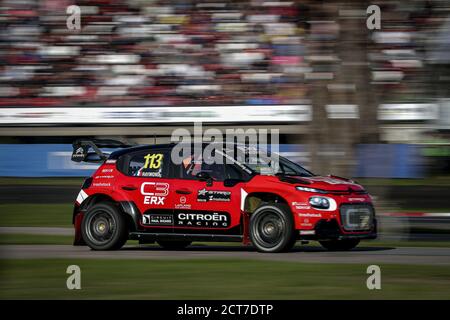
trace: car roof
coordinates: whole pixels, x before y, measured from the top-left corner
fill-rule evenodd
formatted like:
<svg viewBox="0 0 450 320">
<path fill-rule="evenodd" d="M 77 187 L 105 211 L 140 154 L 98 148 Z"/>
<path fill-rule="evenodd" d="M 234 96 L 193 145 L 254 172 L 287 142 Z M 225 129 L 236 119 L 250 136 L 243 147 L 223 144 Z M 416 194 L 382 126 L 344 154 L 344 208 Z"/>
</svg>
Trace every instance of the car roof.
<svg viewBox="0 0 450 320">
<path fill-rule="evenodd" d="M 120 149 L 115 151 L 110 154 L 109 159 L 116 159 L 121 156 L 128 153 L 147 150 L 158 149 L 165 149 L 169 150 L 173 148 L 175 145 L 175 143 L 172 143 L 168 144 L 164 144 L 144 145 L 139 145 L 131 147 L 125 148 Z"/>
<path fill-rule="evenodd" d="M 122 155 L 134 152 L 149 150 L 156 149 L 154 150 L 163 149 L 170 150 L 179 143 L 167 143 L 165 144 L 140 145 L 119 149 L 115 151 L 110 154 L 109 159 L 117 159 Z M 202 146 L 204 147 L 208 145 L 216 145 L 222 148 L 230 144 L 227 140 L 221 143 L 219 142 L 202 142 Z M 239 146 L 248 147 L 248 146 L 238 143 L 232 143 L 231 144 L 235 146 Z M 184 145 L 188 145 L 188 143 L 182 142 L 180 143 Z M 195 144 L 193 142 L 191 145 Z"/>
</svg>

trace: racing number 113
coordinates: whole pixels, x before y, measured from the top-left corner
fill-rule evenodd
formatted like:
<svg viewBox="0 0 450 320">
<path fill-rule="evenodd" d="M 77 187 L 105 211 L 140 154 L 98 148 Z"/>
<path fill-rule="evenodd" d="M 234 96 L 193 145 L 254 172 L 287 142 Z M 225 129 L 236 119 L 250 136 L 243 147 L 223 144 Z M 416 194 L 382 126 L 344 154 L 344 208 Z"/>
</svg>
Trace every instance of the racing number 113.
<svg viewBox="0 0 450 320">
<path fill-rule="evenodd" d="M 152 169 L 158 169 L 161 167 L 161 163 L 163 156 L 162 154 L 146 154 L 148 155 L 144 156 L 145 161 L 144 168 L 147 169 L 147 168 Z"/>
</svg>

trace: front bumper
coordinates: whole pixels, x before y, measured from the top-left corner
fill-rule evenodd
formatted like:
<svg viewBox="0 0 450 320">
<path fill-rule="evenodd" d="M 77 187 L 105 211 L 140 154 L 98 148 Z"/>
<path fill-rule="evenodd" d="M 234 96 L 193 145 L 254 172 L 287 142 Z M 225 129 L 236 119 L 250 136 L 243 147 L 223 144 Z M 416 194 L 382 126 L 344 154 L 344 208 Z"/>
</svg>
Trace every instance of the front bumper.
<svg viewBox="0 0 450 320">
<path fill-rule="evenodd" d="M 355 239 L 377 239 L 377 222 L 375 218 L 373 221 L 373 226 L 371 230 L 364 232 L 355 232 L 351 233 L 342 231 L 336 219 L 328 220 L 322 219 L 317 222 L 313 230 L 308 230 L 304 233 L 302 233 L 302 230 L 299 230 L 298 239 L 301 240 L 316 240 L 320 241 L 325 240 L 332 240 Z"/>
</svg>

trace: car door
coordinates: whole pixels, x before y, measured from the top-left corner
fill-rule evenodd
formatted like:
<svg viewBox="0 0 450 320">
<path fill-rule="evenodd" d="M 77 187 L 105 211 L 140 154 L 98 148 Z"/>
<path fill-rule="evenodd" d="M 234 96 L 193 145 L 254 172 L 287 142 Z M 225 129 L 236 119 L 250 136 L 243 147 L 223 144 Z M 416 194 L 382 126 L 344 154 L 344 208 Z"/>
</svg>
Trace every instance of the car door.
<svg viewBox="0 0 450 320">
<path fill-rule="evenodd" d="M 170 170 L 170 154 L 167 150 L 161 149 L 150 149 L 139 151 L 125 155 L 124 166 L 122 172 L 125 176 L 120 179 L 119 191 L 126 194 L 126 198 L 132 200 L 142 214 L 142 218 L 140 222 L 142 227 L 147 228 L 165 229 L 167 231 L 172 231 L 173 221 L 173 195 L 171 183 L 172 179 L 169 178 Z"/>
<path fill-rule="evenodd" d="M 245 182 L 239 182 L 231 186 L 225 186 L 224 180 L 239 173 L 230 173 L 238 170 L 231 165 L 216 163 L 209 164 L 200 156 L 195 158 L 192 154 L 184 159 L 181 164 L 174 164 L 174 178 L 172 182 L 174 193 L 173 203 L 174 213 L 174 232 L 182 232 L 182 230 L 192 230 L 197 233 L 239 234 L 240 230 L 241 216 L 240 204 L 241 202 L 241 189 Z M 206 172 L 211 178 L 211 180 L 202 180 L 196 177 L 199 172 Z"/>
</svg>

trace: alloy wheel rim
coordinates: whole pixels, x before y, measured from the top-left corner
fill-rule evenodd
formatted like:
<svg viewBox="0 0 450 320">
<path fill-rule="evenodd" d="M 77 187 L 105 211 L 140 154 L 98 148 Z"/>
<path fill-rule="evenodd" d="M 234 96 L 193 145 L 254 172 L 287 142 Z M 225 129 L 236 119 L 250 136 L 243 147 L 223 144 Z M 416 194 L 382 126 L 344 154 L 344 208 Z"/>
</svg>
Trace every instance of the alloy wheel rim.
<svg viewBox="0 0 450 320">
<path fill-rule="evenodd" d="M 111 213 L 103 210 L 98 210 L 90 216 L 86 224 L 87 228 L 87 235 L 91 241 L 98 245 L 102 245 L 106 244 L 113 238 L 117 228 L 115 220 Z"/>
<path fill-rule="evenodd" d="M 271 211 L 266 211 L 268 212 L 261 213 L 255 222 L 254 227 L 253 233 L 256 241 L 261 245 L 267 248 L 271 248 L 276 246 L 282 241 L 285 228 L 285 223 L 281 216 L 277 212 Z"/>
</svg>

